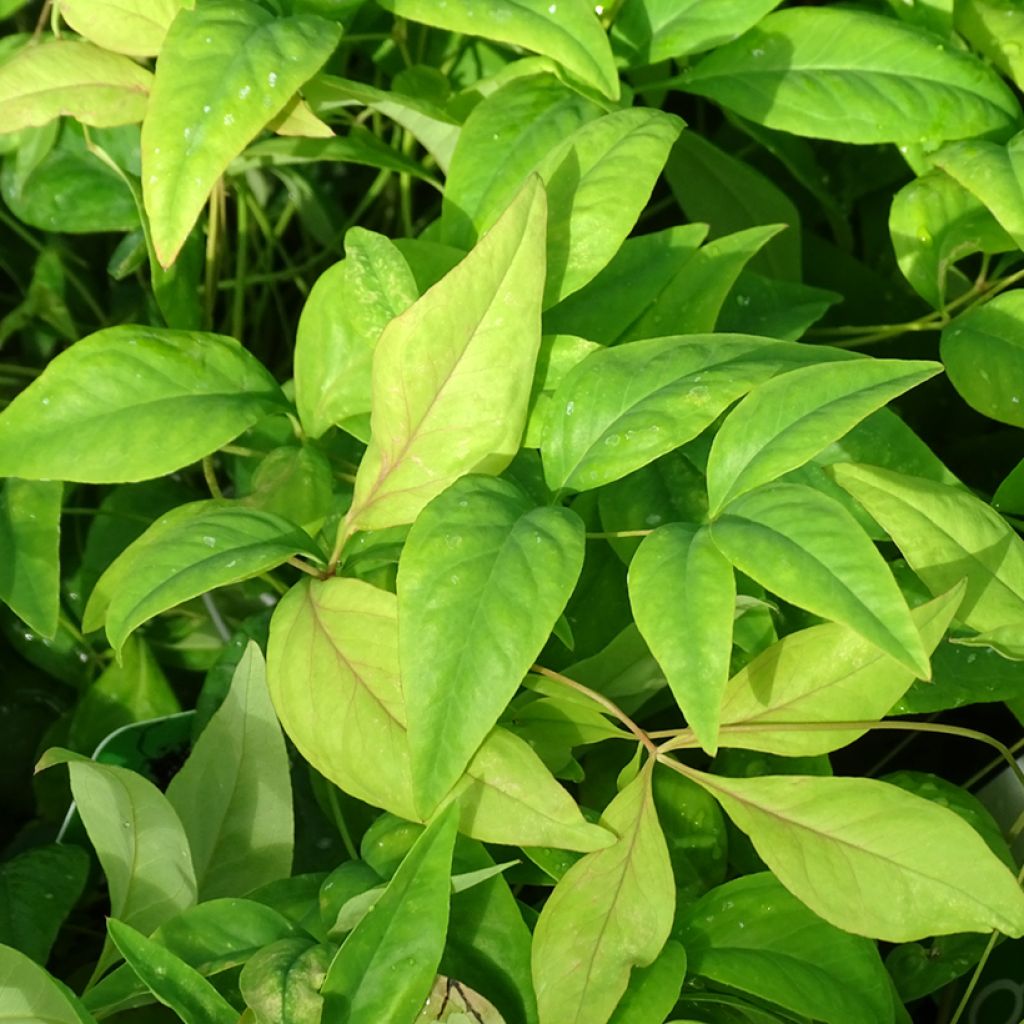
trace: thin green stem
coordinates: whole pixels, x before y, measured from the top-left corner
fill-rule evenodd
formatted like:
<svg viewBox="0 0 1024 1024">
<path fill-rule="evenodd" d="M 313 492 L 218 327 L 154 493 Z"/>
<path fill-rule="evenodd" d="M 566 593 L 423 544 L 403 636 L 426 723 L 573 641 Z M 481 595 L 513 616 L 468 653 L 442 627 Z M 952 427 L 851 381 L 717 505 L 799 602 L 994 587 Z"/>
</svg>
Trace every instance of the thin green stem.
<svg viewBox="0 0 1024 1024">
<path fill-rule="evenodd" d="M 217 480 L 212 456 L 205 456 L 202 461 L 202 469 L 205 481 L 212 497 L 219 500 L 224 498 L 224 495 Z"/>
<path fill-rule="evenodd" d="M 642 529 L 638 530 L 613 531 L 593 532 L 585 533 L 586 539 L 609 539 L 646 537 L 655 531 L 651 529 Z"/>
<path fill-rule="evenodd" d="M 236 205 L 236 236 L 235 273 L 232 297 L 231 334 L 235 339 L 243 339 L 245 330 L 245 316 L 248 284 L 246 278 L 248 267 L 248 254 L 249 248 L 248 205 L 240 195 Z"/>
<path fill-rule="evenodd" d="M 323 573 L 303 560 L 296 557 L 288 558 L 286 563 L 315 578 L 320 579 L 323 577 Z"/>
<path fill-rule="evenodd" d="M 220 199 L 223 194 L 223 179 L 218 179 L 210 195 L 208 205 L 208 219 L 205 260 L 204 295 L 204 324 L 207 331 L 213 328 L 218 275 L 220 220 Z"/>
<path fill-rule="evenodd" d="M 354 843 L 350 832 L 345 821 L 344 814 L 338 801 L 336 788 L 331 784 L 328 789 L 328 799 L 335 824 L 350 859 L 354 861 L 359 860 L 359 855 Z"/>
</svg>

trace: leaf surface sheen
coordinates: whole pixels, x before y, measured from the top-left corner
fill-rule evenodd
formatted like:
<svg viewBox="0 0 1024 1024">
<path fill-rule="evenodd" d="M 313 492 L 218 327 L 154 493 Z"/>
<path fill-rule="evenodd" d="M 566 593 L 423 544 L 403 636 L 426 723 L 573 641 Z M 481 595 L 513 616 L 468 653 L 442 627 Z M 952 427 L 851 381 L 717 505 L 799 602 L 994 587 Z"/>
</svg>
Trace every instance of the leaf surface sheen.
<svg viewBox="0 0 1024 1024">
<path fill-rule="evenodd" d="M 22 953 L 6 945 L 0 945 L 0 1020 L 14 1024 L 34 1024 L 39 1021 L 48 1024 L 95 1024 L 94 1020 L 70 991 L 56 982 L 44 968 Z"/>
<path fill-rule="evenodd" d="M 159 53 L 168 29 L 175 16 L 184 5 L 183 0 L 60 0 L 60 15 L 77 33 L 101 48 L 136 57 L 155 56 Z"/>
</svg>

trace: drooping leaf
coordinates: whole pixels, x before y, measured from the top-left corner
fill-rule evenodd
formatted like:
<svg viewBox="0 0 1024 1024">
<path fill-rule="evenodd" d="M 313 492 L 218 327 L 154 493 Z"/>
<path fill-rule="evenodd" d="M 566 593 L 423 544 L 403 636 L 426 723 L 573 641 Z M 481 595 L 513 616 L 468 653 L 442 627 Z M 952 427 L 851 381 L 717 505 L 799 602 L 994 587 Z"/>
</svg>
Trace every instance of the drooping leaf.
<svg viewBox="0 0 1024 1024">
<path fill-rule="evenodd" d="M 889 979 L 874 943 L 861 937 L 847 934 L 819 918 L 791 895 L 770 872 L 740 877 L 714 889 L 688 908 L 681 922 L 679 936 L 688 953 L 688 972 L 734 991 L 745 992 L 797 1014 L 832 1024 L 860 1024 L 869 1020 L 883 1024 L 892 1024 L 893 1012 Z"/>
<path fill-rule="evenodd" d="M 711 517 L 715 516 L 729 501 L 798 467 L 857 425 L 860 421 L 898 395 L 940 372 L 940 367 L 932 362 L 870 359 L 813 365 L 795 370 L 755 387 L 726 418 L 713 441 L 707 464 L 707 482 Z"/>
<path fill-rule="evenodd" d="M 371 404 L 371 367 L 375 343 L 388 323 L 412 304 L 417 296 L 416 285 L 405 261 L 389 239 L 357 227 L 346 233 L 346 258 L 324 272 L 314 286 L 304 306 L 296 333 L 295 360 L 295 399 L 303 426 L 310 437 L 319 437 L 332 426 L 341 425 L 358 416 L 368 420 Z"/>
<path fill-rule="evenodd" d="M 824 778 L 812 776 L 769 776 L 741 779 L 713 776 L 687 768 L 687 774 L 716 797 L 737 826 L 749 835 L 759 855 L 788 890 L 826 921 L 855 934 L 897 942 L 939 934 L 997 929 L 1014 938 L 1024 933 L 1024 894 L 1011 874 L 969 825 L 949 810 L 876 780 L 864 778 Z"/>
<path fill-rule="evenodd" d="M 290 875 L 294 828 L 289 761 L 284 741 L 267 691 L 265 662 L 257 644 L 250 642 L 237 668 L 228 695 L 198 739 L 188 759 L 167 788 L 167 798 L 178 813 L 189 841 L 201 899 L 243 895 L 265 884 Z"/>
<path fill-rule="evenodd" d="M 386 1020 L 412 1020 L 430 993 L 443 950 L 448 923 L 452 855 L 459 815 L 454 804 L 448 804 L 420 836 L 389 883 L 371 914 L 367 914 L 349 935 L 330 966 L 321 989 L 324 1000 L 324 1021 L 328 1024 L 374 1024 Z"/>
<path fill-rule="evenodd" d="M 223 500 L 207 500 L 180 506 L 159 519 L 109 566 L 94 588 L 83 617 L 83 627 L 87 632 L 104 625 L 112 646 L 119 651 L 127 637 L 142 623 L 158 614 L 214 588 L 247 579 L 272 568 L 300 553 L 319 561 L 324 557 L 309 536 L 281 517 Z"/>
<path fill-rule="evenodd" d="M 136 326 L 118 326 L 95 332 L 55 357 L 37 379 L 11 402 L 0 416 L 0 475 L 94 483 L 134 481 L 162 476 L 217 450 L 266 414 L 283 406 L 284 398 L 269 372 L 234 340 L 220 335 Z"/>
<path fill-rule="evenodd" d="M 71 991 L 56 981 L 41 967 L 23 953 L 4 945 L 0 945 L 0 1019 L 17 1024 L 44 1021 L 48 1024 L 96 1024 Z"/>
<path fill-rule="evenodd" d="M 454 270 L 384 329 L 373 356 L 372 439 L 359 467 L 347 529 L 376 529 L 411 522 L 426 503 L 458 477 L 470 471 L 501 472 L 519 448 L 540 337 L 540 301 L 544 279 L 545 195 L 537 178 L 528 183 L 494 227 Z"/>
<path fill-rule="evenodd" d="M 883 557 L 840 502 L 804 485 L 777 483 L 761 487 L 731 502 L 710 527 L 716 544 L 736 567 L 781 597 L 822 616 L 846 624 L 924 679 L 930 676 L 928 658 L 905 601 Z"/>
<path fill-rule="evenodd" d="M 339 42 L 340 26 L 308 14 L 276 18 L 250 0 L 213 0 L 178 13 L 163 42 L 142 133 L 142 176 L 145 202 L 158 259 L 164 267 L 173 263 L 217 180 L 234 157 L 287 105 L 299 87 L 319 69 Z"/>
<path fill-rule="evenodd" d="M 135 123 L 143 119 L 153 81 L 151 73 L 129 58 L 100 48 L 84 41 L 68 40 L 52 40 L 25 47 L 0 65 L 0 133 L 14 132 L 24 128 L 44 125 L 62 115 L 74 116 L 81 123 L 95 127 L 107 127 Z"/>
<path fill-rule="evenodd" d="M 845 747 L 861 736 L 864 730 L 827 730 L 771 729 L 772 723 L 868 721 L 883 718 L 912 684 L 915 674 L 847 626 L 832 622 L 789 634 L 764 651 L 729 680 L 720 706 L 723 726 L 740 726 L 734 731 L 724 730 L 722 743 L 787 756 L 813 756 Z M 910 612 L 929 653 L 939 644 L 964 595 L 963 583 Z"/>
<path fill-rule="evenodd" d="M 942 593 L 965 577 L 968 589 L 956 617 L 966 624 L 982 632 L 1018 622 L 1024 617 L 1024 543 L 992 508 L 962 487 L 929 481 L 871 466 L 839 463 L 828 470 L 835 480 L 861 503 L 893 539 L 912 568 L 934 594 Z"/>
<path fill-rule="evenodd" d="M 862 144 L 915 141 L 932 142 L 998 132 L 1009 134 L 1021 114 L 1017 103 L 1004 83 L 973 55 L 933 41 L 932 37 L 900 22 L 864 11 L 832 7 L 787 9 L 767 16 L 752 30 L 703 59 L 682 81 L 683 88 L 710 98 L 757 123 L 801 135 Z"/>
<path fill-rule="evenodd" d="M 34 630 L 51 639 L 58 628 L 60 594 L 59 551 L 62 484 L 51 481 L 27 481 L 12 478 L 5 480 L 0 488 L 0 599 Z"/>
<path fill-rule="evenodd" d="M 736 590 L 732 567 L 726 557 L 718 550 L 707 527 L 696 529 L 677 522 L 660 527 L 644 539 L 630 563 L 628 581 L 630 601 L 637 626 L 663 670 L 677 703 L 704 749 L 713 755 L 718 745 L 719 707 L 729 674 Z"/>
<path fill-rule="evenodd" d="M 588 0 L 561 0 L 557 3 L 549 3 L 544 0 L 515 0 L 510 5 L 490 1 L 482 5 L 474 0 L 451 0 L 443 5 L 430 0 L 382 0 L 382 5 L 399 17 L 420 22 L 453 32 L 479 36 L 530 50 L 556 60 L 568 71 L 612 100 L 618 100 L 619 81 L 608 40 Z"/>
<path fill-rule="evenodd" d="M 162 43 L 169 27 L 175 16 L 184 5 L 181 0 L 60 0 L 60 16 L 79 34 L 98 47 L 135 57 L 155 56 L 160 53 Z"/>
<path fill-rule="evenodd" d="M 631 969 L 652 964 L 670 935 L 674 907 L 674 890 L 671 866 L 652 797 L 650 771 L 643 771 L 606 808 L 602 821 L 619 836 L 613 845 L 582 858 L 567 871 L 545 904 L 534 932 L 533 973 L 542 1024 L 606 1024 L 628 984 Z"/>
</svg>

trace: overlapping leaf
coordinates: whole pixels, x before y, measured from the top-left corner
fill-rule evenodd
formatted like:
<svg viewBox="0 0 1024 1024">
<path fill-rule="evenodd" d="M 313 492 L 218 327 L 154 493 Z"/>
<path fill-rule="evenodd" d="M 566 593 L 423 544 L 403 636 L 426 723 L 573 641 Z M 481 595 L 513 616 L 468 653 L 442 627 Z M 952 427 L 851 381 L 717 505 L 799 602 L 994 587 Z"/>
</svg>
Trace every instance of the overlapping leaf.
<svg viewBox="0 0 1024 1024">
<path fill-rule="evenodd" d="M 81 36 L 102 48 L 136 57 L 154 56 L 158 54 L 168 29 L 176 14 L 185 4 L 180 0 L 60 0 L 60 16 Z"/>
</svg>

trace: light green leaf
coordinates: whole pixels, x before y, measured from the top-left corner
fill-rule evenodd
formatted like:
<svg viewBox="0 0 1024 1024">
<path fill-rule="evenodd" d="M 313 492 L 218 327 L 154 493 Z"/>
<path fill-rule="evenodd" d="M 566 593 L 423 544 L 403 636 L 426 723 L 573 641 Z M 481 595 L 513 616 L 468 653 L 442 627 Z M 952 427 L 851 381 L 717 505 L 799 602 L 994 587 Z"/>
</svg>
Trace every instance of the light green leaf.
<svg viewBox="0 0 1024 1024">
<path fill-rule="evenodd" d="M 955 27 L 977 50 L 1014 81 L 1018 87 L 1024 86 L 1024 12 L 1013 3 L 1005 0 L 957 0 L 954 7 Z"/>
<path fill-rule="evenodd" d="M 136 326 L 117 326 L 96 332 L 56 356 L 37 379 L 11 402 L 0 416 L 0 475 L 97 483 L 134 481 L 166 475 L 220 448 L 266 414 L 285 405 L 279 387 L 262 365 L 233 339 L 219 335 Z"/>
<path fill-rule="evenodd" d="M 539 181 L 534 177 L 475 249 L 438 284 L 387 326 L 379 339 L 373 359 L 372 439 L 357 472 L 352 506 L 343 529 L 375 529 L 412 522 L 425 504 L 461 475 L 472 471 L 499 473 L 519 450 L 540 337 L 540 302 L 544 278 L 545 196 Z"/>
<path fill-rule="evenodd" d="M 651 793 L 651 778 L 649 769 L 636 776 L 607 807 L 601 821 L 619 837 L 613 845 L 582 858 L 565 873 L 546 902 L 535 929 L 532 958 L 541 1024 L 606 1024 L 627 986 L 632 968 L 653 964 L 670 934 L 675 904 L 672 870 Z"/>
<path fill-rule="evenodd" d="M 838 501 L 814 489 L 798 484 L 769 484 L 732 501 L 711 527 L 713 540 L 734 565 L 773 593 L 818 615 L 846 624 L 922 678 L 930 678 L 930 664 L 906 603 L 884 559 L 854 519 Z"/>
<path fill-rule="evenodd" d="M 108 925 L 109 934 L 128 963 L 146 984 L 161 1003 L 170 1007 L 185 1024 L 237 1024 L 238 1013 L 211 984 L 196 971 L 160 944 L 119 920 L 109 919 Z"/>
<path fill-rule="evenodd" d="M 352 417 L 367 417 L 371 408 L 371 364 L 376 343 L 387 324 L 415 301 L 418 295 L 414 279 L 403 257 L 386 237 L 361 228 L 353 228 L 345 235 L 346 258 L 324 272 L 316 282 L 304 306 L 297 330 L 295 350 L 295 390 L 297 409 L 304 428 L 310 437 L 319 437 L 332 426 L 344 426 Z"/>
<path fill-rule="evenodd" d="M 1024 620 L 1014 624 L 1007 625 L 970 637 L 957 637 L 953 642 L 966 646 L 975 647 L 987 647 L 997 652 L 1006 659 L 1017 661 L 1024 661 Z"/>
<path fill-rule="evenodd" d="M 882 719 L 913 683 L 915 674 L 845 625 L 829 623 L 791 633 L 764 651 L 729 680 L 721 705 L 722 744 L 793 757 L 814 756 L 845 747 L 863 735 L 865 730 L 826 730 L 772 729 L 772 723 L 867 721 Z M 965 586 L 961 583 L 945 594 L 912 610 L 911 615 L 929 654 L 939 644 L 962 599 Z"/>
<path fill-rule="evenodd" d="M 933 594 L 943 593 L 962 579 L 967 579 L 967 592 L 956 616 L 960 621 L 982 632 L 1024 620 L 1024 543 L 995 510 L 962 487 L 929 481 L 866 465 L 838 464 L 830 468 L 828 473 L 864 507 L 897 544 L 907 561 Z"/>
<path fill-rule="evenodd" d="M 322 987 L 325 1024 L 378 1024 L 382 1021 L 413 1020 L 430 994 L 444 948 L 448 922 L 452 855 L 459 817 L 454 804 L 449 804 L 417 839 L 377 903 L 372 914 L 367 914 L 350 934 L 332 962 Z"/>
<path fill-rule="evenodd" d="M 779 4 L 780 0 L 639 0 L 622 6 L 613 24 L 612 39 L 617 52 L 624 52 L 631 65 L 646 65 L 705 51 L 731 41 L 750 28 Z"/>
<path fill-rule="evenodd" d="M 787 891 L 772 874 L 765 872 L 738 878 L 714 889 L 686 910 L 678 934 L 688 953 L 688 973 L 729 989 L 744 992 L 777 1005 L 803 1017 L 832 1024 L 890 1024 L 894 1020 L 889 978 L 874 943 L 862 937 L 849 935 L 817 917 Z"/>
<path fill-rule="evenodd" d="M 156 56 L 159 52 L 168 29 L 175 16 L 184 5 L 181 0 L 59 0 L 60 15 L 75 32 L 101 48 L 135 57 Z"/>
<path fill-rule="evenodd" d="M 682 81 L 682 88 L 710 98 L 757 123 L 799 135 L 863 144 L 915 141 L 930 142 L 1001 132 L 1008 135 L 1020 117 L 1020 108 L 1007 86 L 974 55 L 936 42 L 931 35 L 877 14 L 837 7 L 787 9 L 767 16 L 751 31 L 705 58 Z"/>
<path fill-rule="evenodd" d="M 657 338 L 593 352 L 569 372 L 556 390 L 541 446 L 546 480 L 551 488 L 591 489 L 613 482 L 694 438 L 717 418 L 720 413 L 755 384 L 790 366 L 830 358 L 829 350 L 742 335 L 699 335 Z"/>
<path fill-rule="evenodd" d="M 942 331 L 940 352 L 948 375 L 955 388 L 969 405 L 990 418 L 1018 427 L 1024 427 L 1024 293 L 1013 291 L 996 296 L 981 306 L 958 317 Z"/>
<path fill-rule="evenodd" d="M 819 916 L 847 932 L 893 942 L 964 931 L 999 930 L 1014 938 L 1024 934 L 1024 894 L 1007 868 L 995 857 L 972 827 L 950 810 L 882 782 L 864 778 L 797 776 L 766 776 L 742 779 L 713 776 L 689 768 L 685 772 L 717 798 L 736 825 L 749 835 L 759 855 L 787 889 Z"/>
<path fill-rule="evenodd" d="M 628 577 L 629 596 L 636 624 L 664 672 L 675 699 L 703 748 L 713 756 L 718 746 L 719 707 L 729 674 L 736 587 L 731 564 L 715 545 L 708 527 L 697 529 L 680 523 L 664 525 L 645 538 L 630 563 Z"/>
<path fill-rule="evenodd" d="M 552 398 L 558 386 L 571 369 L 599 346 L 593 342 L 571 335 L 543 335 L 538 355 L 525 433 L 522 444 L 524 448 L 539 448 L 546 420 L 550 412 Z"/>
<path fill-rule="evenodd" d="M 286 106 L 301 85 L 327 60 L 340 38 L 340 25 L 312 16 L 275 17 L 250 0 L 208 0 L 193 10 L 183 10 L 175 19 L 162 46 L 142 133 L 142 181 L 155 249 L 163 267 L 172 264 L 195 223 L 214 184 L 233 158 Z"/>
<path fill-rule="evenodd" d="M 52 638 L 57 631 L 60 599 L 59 551 L 62 486 L 59 482 L 28 481 L 11 478 L 4 481 L 0 487 L 0 599 L 35 631 L 45 637 Z"/>
<path fill-rule="evenodd" d="M 245 964 L 239 977 L 239 989 L 257 1024 L 290 1024 L 294 1021 L 320 1021 L 323 1005 L 320 991 L 334 952 L 333 947 L 316 944 L 308 937 L 295 937 L 277 941 L 256 952 Z"/>
<path fill-rule="evenodd" d="M 106 51 L 86 42 L 71 40 L 51 40 L 40 44 L 26 46 L 0 65 L 0 132 L 5 133 L 45 124 L 60 116 L 72 116 L 83 124 L 95 127 L 108 127 L 135 123 L 143 119 L 153 81 L 152 74 L 128 57 Z"/>
<path fill-rule="evenodd" d="M 11 1024 L 34 1024 L 39 1021 L 48 1024 L 95 1024 L 94 1020 L 70 991 L 51 977 L 44 969 L 20 952 L 7 946 L 0 945 L 0 1019 Z"/>
<path fill-rule="evenodd" d="M 619 79 L 608 40 L 589 0 L 560 0 L 557 4 L 544 0 L 484 0 L 451 0 L 442 6 L 434 0 L 381 0 L 382 5 L 399 17 L 420 22 L 453 32 L 482 37 L 530 50 L 552 58 L 574 75 L 612 100 L 619 98 Z"/>
<path fill-rule="evenodd" d="M 425 507 L 410 532 L 398 569 L 398 606 L 401 673 L 406 702 L 414 799 L 422 817 L 428 815 L 457 781 L 511 699 L 548 638 L 575 585 L 584 561 L 584 525 L 569 509 L 536 508 L 514 484 L 486 477 L 463 477 Z"/>
<path fill-rule="evenodd" d="M 147 934 L 196 902 L 197 887 L 188 842 L 179 818 L 165 796 L 149 780 L 127 769 L 95 762 L 59 748 L 50 748 L 37 767 L 37 771 L 67 762 L 75 804 L 106 876 L 112 916 Z M 110 962 L 105 954 L 99 962 Z"/>
<path fill-rule="evenodd" d="M 260 886 L 291 874 L 294 828 L 289 760 L 283 737 L 272 707 L 266 683 L 266 667 L 260 648 L 251 641 L 237 667 L 227 697 L 206 726 L 185 763 L 166 789 L 167 798 L 179 815 L 190 843 L 201 899 L 244 895 Z"/>
<path fill-rule="evenodd" d="M 139 626 L 156 615 L 215 588 L 260 575 L 299 553 L 319 561 L 323 557 L 308 535 L 281 517 L 222 500 L 207 500 L 179 506 L 156 521 L 111 564 L 95 586 L 83 616 L 83 629 L 88 632 L 104 625 L 112 646 L 119 651 L 127 637 Z"/>
<path fill-rule="evenodd" d="M 707 464 L 707 483 L 711 516 L 715 517 L 728 502 L 799 467 L 856 426 L 862 420 L 900 394 L 940 372 L 939 364 L 923 361 L 866 359 L 801 367 L 757 386 L 728 415 L 713 441 Z"/>
</svg>

